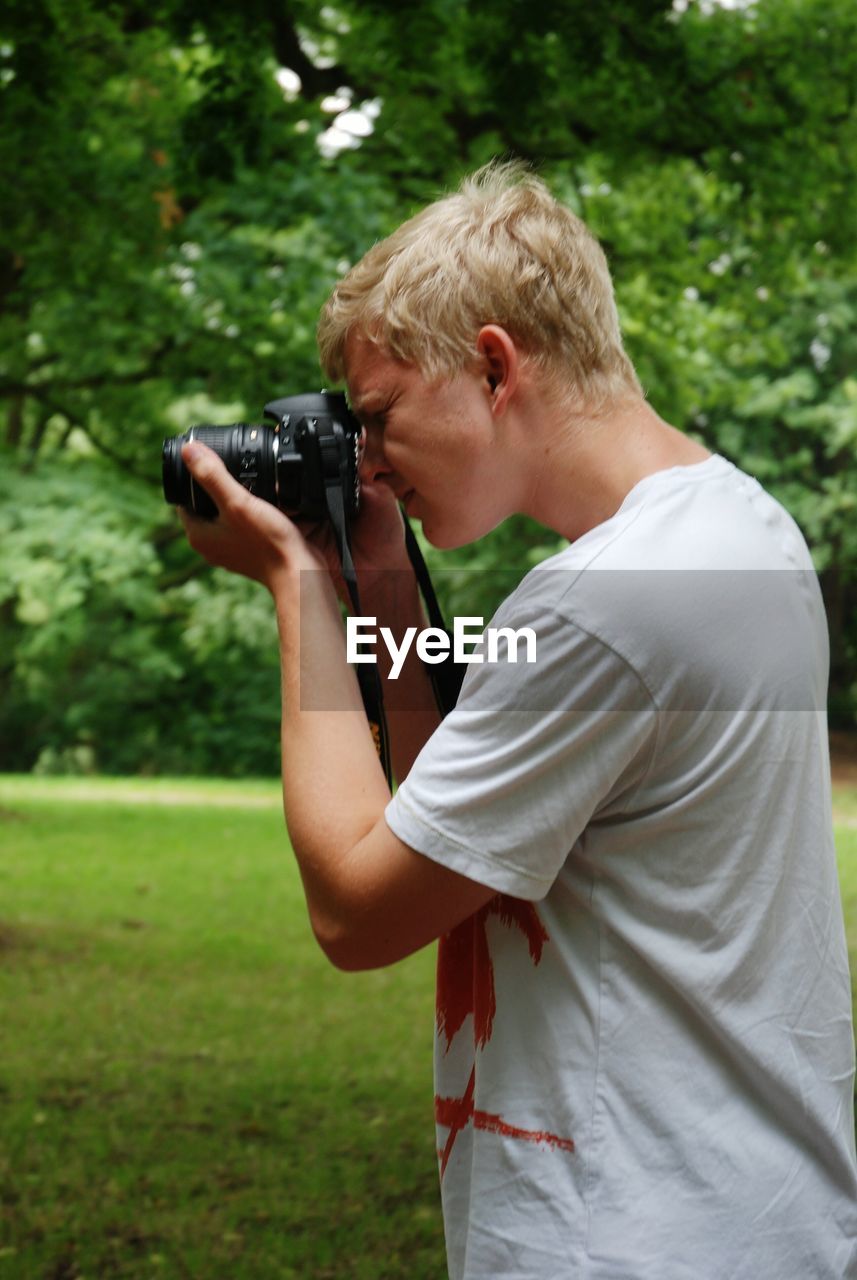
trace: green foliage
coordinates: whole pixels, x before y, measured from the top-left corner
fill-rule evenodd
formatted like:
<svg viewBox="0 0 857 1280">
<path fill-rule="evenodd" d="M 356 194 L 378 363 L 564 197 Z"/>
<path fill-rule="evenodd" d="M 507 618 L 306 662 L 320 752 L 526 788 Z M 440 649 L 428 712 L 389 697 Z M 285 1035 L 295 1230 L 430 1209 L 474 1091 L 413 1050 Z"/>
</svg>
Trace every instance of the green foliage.
<svg viewBox="0 0 857 1280">
<path fill-rule="evenodd" d="M 857 705 L 857 565 L 854 372 L 857 323 L 857 117 L 857 14 L 850 0 L 783 0 L 725 8 L 714 0 L 591 0 L 587 3 L 499 1 L 489 9 L 459 0 L 346 0 L 333 6 L 300 0 L 205 6 L 193 0 L 107 5 L 98 0 L 11 0 L 0 19 L 0 164 L 8 180 L 0 193 L 0 437 L 18 501 L 32 470 L 36 490 L 61 504 L 42 517 L 59 528 L 72 516 L 50 477 L 85 447 L 113 466 L 111 473 L 75 468 L 74 505 L 111 526 L 105 505 L 83 493 L 89 483 L 117 494 L 131 475 L 157 491 L 160 440 L 196 421 L 256 416 L 269 397 L 319 385 L 314 332 L 317 311 L 337 275 L 414 208 L 493 155 L 523 155 L 587 219 L 608 250 L 630 352 L 657 411 L 758 476 L 796 514 L 822 571 L 833 640 L 832 710 L 838 722 L 852 723 Z M 245 587 L 199 577 L 205 609 L 188 589 L 161 593 L 157 574 L 193 570 L 153 518 L 129 515 L 128 542 L 150 552 L 126 559 L 136 638 L 106 645 L 106 586 L 83 586 L 80 566 L 36 557 L 28 587 L 16 579 L 3 660 L 16 673 L 4 724 L 41 726 L 21 758 L 60 761 L 89 741 L 100 671 L 115 680 L 96 719 L 151 744 L 136 751 L 100 733 L 99 767 L 176 768 L 166 729 L 119 670 L 140 664 L 150 688 L 173 698 L 180 684 L 194 761 L 209 740 L 237 760 L 242 733 L 257 760 L 271 724 L 225 726 L 238 698 L 199 676 L 182 630 L 193 609 L 209 619 L 212 667 L 234 671 L 226 613 L 249 606 Z M 488 612 L 502 582 L 554 547 L 550 536 L 514 521 L 480 546 L 442 562 L 480 571 L 441 585 L 452 608 Z M 29 610 L 53 591 L 79 666 L 50 710 Z M 317 144 L 341 107 L 342 88 L 380 110 L 371 137 L 332 156 Z M 285 66 L 300 76 L 300 86 L 282 88 L 274 74 Z M 155 511 L 142 495 L 129 508 Z"/>
<path fill-rule="evenodd" d="M 11 467 L 0 470 L 0 622 L 5 642 L 0 664 L 0 770 L 139 772 L 213 772 L 228 775 L 273 773 L 278 769 L 279 682 L 275 624 L 267 596 L 254 584 L 223 574 L 202 573 L 180 534 L 175 517 L 146 486 L 103 463 L 77 461 L 64 470 L 16 476 Z"/>
</svg>

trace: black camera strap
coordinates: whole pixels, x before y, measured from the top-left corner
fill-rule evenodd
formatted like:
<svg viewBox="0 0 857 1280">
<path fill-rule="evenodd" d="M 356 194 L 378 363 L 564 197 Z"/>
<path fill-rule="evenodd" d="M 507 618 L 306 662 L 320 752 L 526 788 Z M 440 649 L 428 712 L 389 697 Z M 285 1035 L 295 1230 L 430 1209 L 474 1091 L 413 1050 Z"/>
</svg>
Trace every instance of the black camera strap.
<svg viewBox="0 0 857 1280">
<path fill-rule="evenodd" d="M 349 534 L 343 496 L 346 481 L 345 466 L 342 462 L 340 475 L 325 476 L 325 490 L 329 517 L 334 530 L 343 578 L 356 615 L 361 614 L 356 572 L 351 551 Z M 384 711 L 382 685 L 376 664 L 357 664 L 356 672 L 362 700 L 377 752 L 388 783 L 392 786 L 392 764 L 388 728 Z"/>
<path fill-rule="evenodd" d="M 448 632 L 421 549 L 407 516 L 403 513 L 406 547 L 424 602 L 431 626 Z M 452 647 L 443 663 L 428 665 L 428 671 L 437 705 L 441 716 L 445 716 L 456 704 L 464 675 L 464 666 L 454 662 Z"/>
<path fill-rule="evenodd" d="M 384 709 L 382 685 L 377 664 L 358 664 L 356 672 L 362 700 L 378 754 L 388 782 L 392 786 L 392 766 L 388 726 Z M 335 534 L 343 577 L 355 614 L 362 615 L 356 572 L 351 551 L 350 540 L 343 498 L 344 486 L 339 478 L 330 476 L 325 483 L 328 512 Z M 431 625 L 436 628 L 446 630 L 443 617 L 423 554 L 407 517 L 402 513 L 406 547 Z M 456 703 L 463 676 L 463 668 L 452 661 L 451 657 L 442 664 L 433 664 L 427 669 L 440 715 L 445 716 Z"/>
</svg>

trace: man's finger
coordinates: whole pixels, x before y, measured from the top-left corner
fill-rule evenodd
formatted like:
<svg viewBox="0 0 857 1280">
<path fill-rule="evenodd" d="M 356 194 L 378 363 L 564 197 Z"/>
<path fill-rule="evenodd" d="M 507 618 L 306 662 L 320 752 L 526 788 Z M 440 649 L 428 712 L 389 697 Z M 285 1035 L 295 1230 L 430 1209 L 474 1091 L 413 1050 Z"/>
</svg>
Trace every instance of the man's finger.
<svg viewBox="0 0 857 1280">
<path fill-rule="evenodd" d="M 225 504 L 244 501 L 248 495 L 246 490 L 231 476 L 222 460 L 212 449 L 198 441 L 189 441 L 182 446 L 182 458 L 196 481 L 204 488 L 221 511 Z"/>
<path fill-rule="evenodd" d="M 182 447 L 182 458 L 196 480 L 208 487 L 209 483 L 213 485 L 221 484 L 232 481 L 220 457 L 206 445 L 196 440 L 185 443 Z"/>
</svg>

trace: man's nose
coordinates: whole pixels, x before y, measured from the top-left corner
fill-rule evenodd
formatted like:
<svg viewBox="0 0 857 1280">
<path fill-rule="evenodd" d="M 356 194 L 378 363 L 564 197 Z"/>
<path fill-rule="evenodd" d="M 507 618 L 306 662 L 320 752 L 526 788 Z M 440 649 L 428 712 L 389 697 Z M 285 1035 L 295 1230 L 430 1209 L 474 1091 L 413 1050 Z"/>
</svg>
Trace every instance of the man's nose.
<svg viewBox="0 0 857 1280">
<path fill-rule="evenodd" d="M 382 479 L 391 471 L 385 459 L 382 444 L 376 433 L 369 429 L 364 432 L 364 435 L 359 470 L 361 480 L 372 481 Z"/>
</svg>

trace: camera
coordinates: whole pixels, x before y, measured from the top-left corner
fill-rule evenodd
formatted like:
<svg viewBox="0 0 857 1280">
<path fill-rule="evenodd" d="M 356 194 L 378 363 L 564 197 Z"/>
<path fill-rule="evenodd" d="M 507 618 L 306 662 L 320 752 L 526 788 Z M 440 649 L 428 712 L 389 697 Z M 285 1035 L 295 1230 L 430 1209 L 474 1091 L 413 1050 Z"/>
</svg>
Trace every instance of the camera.
<svg viewBox="0 0 857 1280">
<path fill-rule="evenodd" d="M 182 460 L 181 446 L 196 439 L 212 448 L 221 458 L 230 474 L 254 495 L 274 505 L 292 517 L 319 520 L 340 512 L 346 524 L 356 516 L 359 506 L 359 460 L 361 427 L 349 410 L 343 393 L 325 391 L 275 399 L 264 406 L 263 416 L 274 424 L 195 425 L 185 434 L 166 439 L 163 445 L 163 491 L 168 504 L 181 506 L 199 516 L 213 519 L 218 511 L 210 496 L 196 483 Z"/>
<path fill-rule="evenodd" d="M 357 577 L 350 546 L 350 523 L 358 513 L 360 497 L 359 470 L 363 429 L 348 408 L 344 393 L 323 391 L 276 399 L 265 405 L 262 415 L 274 424 L 195 425 L 187 433 L 164 440 L 162 462 L 163 489 L 166 501 L 207 519 L 217 518 L 217 506 L 185 466 L 181 453 L 182 444 L 197 439 L 219 454 L 229 473 L 251 493 L 272 504 L 291 517 L 314 521 L 328 519 L 333 527 L 344 582 L 356 616 L 361 616 Z M 387 779 L 392 783 L 392 769 L 382 690 L 376 666 L 360 664 L 355 668 L 366 713 Z M 407 519 L 403 516 L 405 544 L 433 627 L 443 629 L 443 619 L 420 548 Z M 442 667 L 430 666 L 429 674 L 442 715 L 455 704 L 465 667 L 447 663 Z"/>
</svg>

